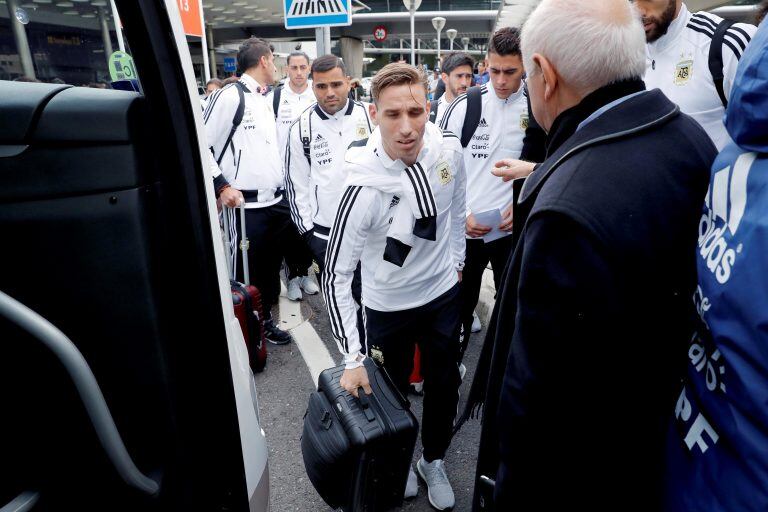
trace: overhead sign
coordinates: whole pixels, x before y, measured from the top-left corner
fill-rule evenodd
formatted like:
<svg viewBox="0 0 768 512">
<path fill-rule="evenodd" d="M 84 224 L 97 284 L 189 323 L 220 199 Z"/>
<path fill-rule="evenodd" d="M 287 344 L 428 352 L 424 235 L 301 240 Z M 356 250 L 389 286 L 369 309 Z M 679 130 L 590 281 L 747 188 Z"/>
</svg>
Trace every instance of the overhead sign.
<svg viewBox="0 0 768 512">
<path fill-rule="evenodd" d="M 227 72 L 235 72 L 236 70 L 236 58 L 234 57 L 226 57 L 223 59 L 224 65 L 224 71 Z"/>
<path fill-rule="evenodd" d="M 119 51 L 115 51 L 109 58 L 109 69 L 111 80 L 115 81 L 137 79 L 137 75 L 132 57 L 126 53 Z"/>
<path fill-rule="evenodd" d="M 284 9 L 285 29 L 292 29 L 326 27 L 351 25 L 351 0 L 283 0 Z"/>
<path fill-rule="evenodd" d="M 380 25 L 375 27 L 373 33 L 374 39 L 378 42 L 382 42 L 386 40 L 388 34 L 387 31 L 386 27 L 384 25 Z"/>
<path fill-rule="evenodd" d="M 178 5 L 183 27 L 185 34 L 198 37 L 203 37 L 203 28 L 201 16 L 200 0 L 177 0 Z"/>
</svg>

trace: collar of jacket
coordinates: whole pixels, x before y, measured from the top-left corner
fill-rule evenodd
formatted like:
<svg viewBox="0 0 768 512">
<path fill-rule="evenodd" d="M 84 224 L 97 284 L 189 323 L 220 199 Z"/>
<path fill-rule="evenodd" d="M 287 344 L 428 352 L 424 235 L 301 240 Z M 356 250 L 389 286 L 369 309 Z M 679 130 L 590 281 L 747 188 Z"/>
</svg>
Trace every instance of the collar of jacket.
<svg viewBox="0 0 768 512">
<path fill-rule="evenodd" d="M 351 115 L 354 109 L 355 104 L 353 100 L 347 99 L 347 102 L 343 108 L 338 112 L 333 115 L 328 114 L 321 108 L 319 103 L 315 103 L 315 111 L 319 118 L 325 121 L 331 117 L 336 117 L 341 110 L 345 110 L 344 115 Z"/>
<path fill-rule="evenodd" d="M 517 203 L 525 202 L 538 191 L 550 175 L 567 159 L 584 149 L 602 142 L 632 135 L 665 123 L 679 115 L 679 107 L 673 103 L 657 88 L 635 96 L 607 111 L 575 133 L 578 124 L 599 108 L 618 98 L 636 91 L 630 91 L 617 97 L 613 95 L 604 96 L 602 101 L 567 122 L 573 127 L 569 135 L 564 136 L 559 146 L 552 149 L 546 160 L 524 181 Z"/>
<path fill-rule="evenodd" d="M 555 120 L 548 134 L 546 143 L 547 151 L 547 157 L 551 156 L 558 148 L 576 132 L 579 125 L 591 115 L 604 106 L 625 96 L 644 90 L 646 85 L 640 80 L 629 80 L 610 84 L 594 91 L 588 95 L 578 104 L 562 112 Z"/>
</svg>

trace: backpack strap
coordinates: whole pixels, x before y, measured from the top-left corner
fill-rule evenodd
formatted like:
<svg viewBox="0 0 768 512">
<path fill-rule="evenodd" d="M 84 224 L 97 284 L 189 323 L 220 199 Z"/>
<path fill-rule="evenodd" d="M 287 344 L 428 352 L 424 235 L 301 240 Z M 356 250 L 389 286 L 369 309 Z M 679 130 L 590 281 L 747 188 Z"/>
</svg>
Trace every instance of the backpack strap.
<svg viewBox="0 0 768 512">
<path fill-rule="evenodd" d="M 239 97 L 239 103 L 232 122 L 232 127 L 227 138 L 227 139 L 217 160 L 217 165 L 220 165 L 224 155 L 229 145 L 231 144 L 232 138 L 238 127 L 241 123 L 243 118 L 245 108 L 244 85 L 238 81 L 234 83 L 234 87 L 237 89 Z"/>
<path fill-rule="evenodd" d="M 467 92 L 467 103 L 465 116 L 460 139 L 462 147 L 466 148 L 475 132 L 479 124 L 482 112 L 482 92 L 481 87 L 471 87 Z"/>
<path fill-rule="evenodd" d="M 299 121 L 299 126 L 304 155 L 310 165 L 311 165 L 310 149 L 311 137 L 310 115 L 314 108 L 307 108 L 301 115 Z"/>
<path fill-rule="evenodd" d="M 436 100 L 432 102 L 428 119 L 430 123 L 436 124 L 436 118 L 439 104 L 439 100 Z"/>
<path fill-rule="evenodd" d="M 278 113 L 283 86 L 284 85 L 280 85 L 274 89 L 273 94 L 273 109 L 276 120 L 278 117 Z"/>
<path fill-rule="evenodd" d="M 727 31 L 735 22 L 725 19 L 720 22 L 715 31 L 711 42 L 708 59 L 708 66 L 714 82 L 715 87 L 724 107 L 727 107 L 728 102 L 725 94 L 723 85 L 724 77 L 722 48 L 724 43 L 724 38 Z"/>
</svg>

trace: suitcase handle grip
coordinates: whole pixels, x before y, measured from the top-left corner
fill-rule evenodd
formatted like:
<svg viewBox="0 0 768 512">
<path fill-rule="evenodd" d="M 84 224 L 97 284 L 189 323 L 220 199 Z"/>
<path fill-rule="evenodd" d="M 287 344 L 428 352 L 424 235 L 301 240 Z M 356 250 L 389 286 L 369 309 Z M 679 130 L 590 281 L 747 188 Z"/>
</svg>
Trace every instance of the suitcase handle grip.
<svg viewBox="0 0 768 512">
<path fill-rule="evenodd" d="M 360 403 L 363 412 L 367 420 L 370 422 L 375 420 L 375 416 L 370 408 L 370 400 L 362 387 L 358 387 L 358 399 Z"/>
</svg>

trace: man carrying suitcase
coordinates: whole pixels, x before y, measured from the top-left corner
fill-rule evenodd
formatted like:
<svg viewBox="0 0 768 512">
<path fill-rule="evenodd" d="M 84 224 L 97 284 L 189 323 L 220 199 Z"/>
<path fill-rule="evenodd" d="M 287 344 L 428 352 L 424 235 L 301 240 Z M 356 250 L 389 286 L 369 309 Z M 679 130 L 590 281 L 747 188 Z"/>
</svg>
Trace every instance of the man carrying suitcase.
<svg viewBox="0 0 768 512">
<path fill-rule="evenodd" d="M 425 380 L 422 426 L 423 455 L 417 464 L 418 473 L 428 486 L 430 503 L 439 511 L 454 507 L 454 495 L 442 460 L 450 442 L 460 383 L 458 367 L 460 301 L 458 288 L 464 261 L 465 175 L 461 144 L 456 136 L 428 122 L 427 82 L 423 72 L 407 64 L 395 63 L 384 67 L 372 81 L 371 117 L 379 124 L 368 139 L 353 143 L 346 155 L 347 188 L 342 196 L 329 239 L 323 286 L 333 332 L 344 358 L 345 368 L 340 384 L 356 397 L 361 386 L 370 395 L 371 389 L 363 361 L 368 356 L 385 368 L 399 390 L 405 395 L 413 362 L 414 344 L 418 341 Z M 367 356 L 362 352 L 351 288 L 352 275 L 361 261 Z M 418 489 L 415 475 L 411 469 L 405 497 L 415 496 Z"/>
</svg>

